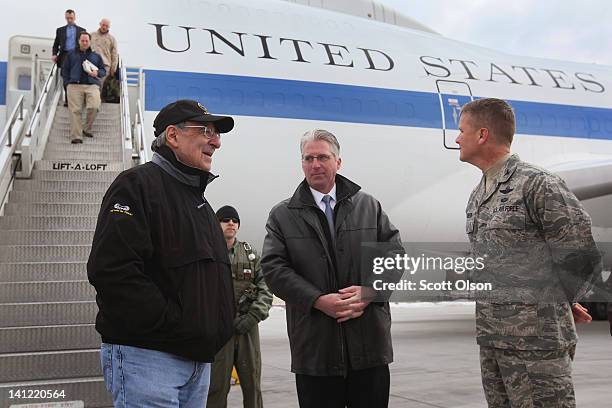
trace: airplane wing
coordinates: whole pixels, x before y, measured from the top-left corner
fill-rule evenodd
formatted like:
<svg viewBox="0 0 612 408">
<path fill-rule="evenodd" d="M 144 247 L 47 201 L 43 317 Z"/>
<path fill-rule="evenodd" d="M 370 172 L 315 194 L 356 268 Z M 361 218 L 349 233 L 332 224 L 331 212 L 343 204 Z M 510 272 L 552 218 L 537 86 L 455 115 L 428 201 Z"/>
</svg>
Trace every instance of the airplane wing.
<svg viewBox="0 0 612 408">
<path fill-rule="evenodd" d="M 595 198 L 612 194 L 612 158 L 606 158 L 604 159 L 595 159 L 577 160 L 551 166 L 548 169 L 563 178 L 572 192 L 581 200 Z"/>
</svg>

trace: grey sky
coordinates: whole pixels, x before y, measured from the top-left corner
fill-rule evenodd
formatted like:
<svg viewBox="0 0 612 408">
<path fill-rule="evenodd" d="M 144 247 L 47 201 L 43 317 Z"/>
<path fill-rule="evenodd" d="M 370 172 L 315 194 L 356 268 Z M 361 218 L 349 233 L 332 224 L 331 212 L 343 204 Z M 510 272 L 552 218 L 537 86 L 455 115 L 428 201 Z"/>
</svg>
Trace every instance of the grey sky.
<svg viewBox="0 0 612 408">
<path fill-rule="evenodd" d="M 429 0 L 425 1 L 405 0 L 377 0 L 430 27 L 444 36 L 513 54 L 601 64 L 612 65 L 612 1 L 608 0 L 452 0 Z"/>
</svg>

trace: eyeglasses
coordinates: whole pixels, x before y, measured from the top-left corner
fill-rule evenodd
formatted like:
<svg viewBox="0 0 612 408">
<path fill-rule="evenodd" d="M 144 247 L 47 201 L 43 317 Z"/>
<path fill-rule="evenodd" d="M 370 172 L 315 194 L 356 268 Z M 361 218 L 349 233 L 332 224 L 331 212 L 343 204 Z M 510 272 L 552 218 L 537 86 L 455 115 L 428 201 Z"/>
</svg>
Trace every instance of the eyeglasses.
<svg viewBox="0 0 612 408">
<path fill-rule="evenodd" d="M 221 134 L 217 131 L 212 128 L 205 125 L 182 125 L 184 126 L 180 126 L 180 128 L 192 128 L 199 129 L 198 134 L 208 139 L 211 139 L 215 137 L 221 138 Z"/>
<path fill-rule="evenodd" d="M 224 218 L 220 219 L 220 222 L 225 223 L 229 223 L 230 221 L 234 223 L 234 224 L 238 224 L 239 222 L 239 220 L 235 218 Z"/>
<path fill-rule="evenodd" d="M 329 161 L 332 157 L 332 156 L 324 154 L 320 155 L 315 155 L 317 156 L 310 155 L 304 156 L 302 157 L 302 161 L 309 164 L 313 163 L 315 159 L 322 163 L 325 163 Z"/>
</svg>

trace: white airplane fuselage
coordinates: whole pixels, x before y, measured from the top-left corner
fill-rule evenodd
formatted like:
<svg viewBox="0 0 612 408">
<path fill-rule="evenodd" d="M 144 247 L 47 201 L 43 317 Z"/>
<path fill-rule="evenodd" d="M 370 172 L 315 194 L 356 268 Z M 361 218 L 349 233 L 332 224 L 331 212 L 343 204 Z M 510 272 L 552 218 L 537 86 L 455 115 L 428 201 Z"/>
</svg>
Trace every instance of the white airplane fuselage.
<svg viewBox="0 0 612 408">
<path fill-rule="evenodd" d="M 465 206 L 469 193 L 482 176 L 477 168 L 459 161 L 454 143 L 459 106 L 472 97 L 496 97 L 508 100 L 517 112 L 517 132 L 512 148 L 522 159 L 546 167 L 577 161 L 612 160 L 612 67 L 508 55 L 434 35 L 338 13 L 280 1 L 188 1 L 162 2 L 109 0 L 99 4 L 62 1 L 13 2 L 2 7 L 8 17 L 0 28 L 0 41 L 5 43 L 16 34 L 53 37 L 57 26 L 63 25 L 63 11 L 75 7 L 78 24 L 95 31 L 102 16 L 111 19 L 111 33 L 118 39 L 120 55 L 128 66 L 143 67 L 146 75 L 145 112 L 150 137 L 155 114 L 167 103 L 184 97 L 200 100 L 211 112 L 235 116 L 236 127 L 223 137 L 221 149 L 213 155 L 213 172 L 221 176 L 207 188 L 207 195 L 214 208 L 228 204 L 237 207 L 242 220 L 239 236 L 261 247 L 267 215 L 272 206 L 291 195 L 302 178 L 298 140 L 305 131 L 318 127 L 331 131 L 341 141 L 342 173 L 378 199 L 405 241 L 465 241 Z M 612 241 L 612 195 L 584 200 L 601 240 Z M 7 61 L 7 50 L 1 49 L 0 63 Z"/>
</svg>

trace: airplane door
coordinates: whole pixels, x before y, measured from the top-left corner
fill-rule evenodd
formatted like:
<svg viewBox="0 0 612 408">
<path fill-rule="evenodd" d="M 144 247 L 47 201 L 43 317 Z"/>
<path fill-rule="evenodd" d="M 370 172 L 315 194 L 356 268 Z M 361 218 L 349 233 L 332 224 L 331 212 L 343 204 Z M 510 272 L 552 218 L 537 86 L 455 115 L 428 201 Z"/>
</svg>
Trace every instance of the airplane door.
<svg viewBox="0 0 612 408">
<path fill-rule="evenodd" d="M 458 124 L 461 107 L 474 99 L 470 88 L 468 84 L 464 82 L 441 80 L 437 80 L 436 83 L 439 97 L 442 121 L 443 146 L 448 149 L 459 149 L 459 147 L 455 142 L 458 132 Z"/>
</svg>

